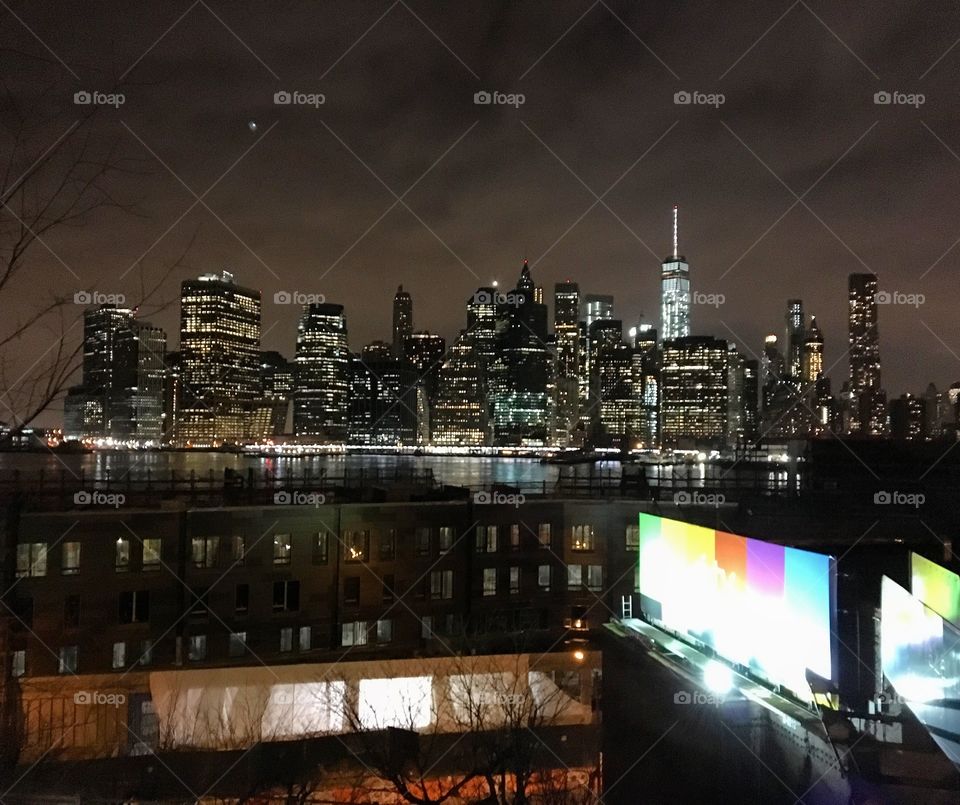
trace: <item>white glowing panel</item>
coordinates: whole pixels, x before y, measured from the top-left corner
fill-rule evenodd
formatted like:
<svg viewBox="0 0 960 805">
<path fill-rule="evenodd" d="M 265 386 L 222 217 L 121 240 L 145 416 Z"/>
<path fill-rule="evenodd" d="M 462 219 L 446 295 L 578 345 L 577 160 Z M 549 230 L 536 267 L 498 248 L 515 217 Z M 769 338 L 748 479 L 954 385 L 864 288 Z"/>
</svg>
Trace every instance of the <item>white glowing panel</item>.
<svg viewBox="0 0 960 805">
<path fill-rule="evenodd" d="M 389 727 L 408 729 L 423 729 L 432 723 L 432 676 L 418 676 L 387 679 L 364 679 L 360 681 L 358 714 L 361 725 L 366 729 L 383 729 Z"/>
</svg>

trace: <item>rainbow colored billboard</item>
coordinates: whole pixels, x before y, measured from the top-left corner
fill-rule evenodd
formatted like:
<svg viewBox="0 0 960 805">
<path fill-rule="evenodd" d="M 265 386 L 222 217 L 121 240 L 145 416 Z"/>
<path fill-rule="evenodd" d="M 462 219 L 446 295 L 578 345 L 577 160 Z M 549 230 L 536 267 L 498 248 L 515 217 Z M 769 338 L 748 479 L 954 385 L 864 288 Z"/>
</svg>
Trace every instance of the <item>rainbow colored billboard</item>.
<svg viewBox="0 0 960 805">
<path fill-rule="evenodd" d="M 911 589 L 912 595 L 955 627 L 960 628 L 960 576 L 915 553 L 911 553 Z"/>
<path fill-rule="evenodd" d="M 708 646 L 729 661 L 743 666 L 771 683 L 781 685 L 803 697 L 809 696 L 806 669 L 834 682 L 834 641 L 836 609 L 836 569 L 834 557 L 769 543 L 653 515 L 639 513 L 640 542 L 636 589 L 640 592 L 640 605 L 646 617 L 674 632 Z"/>
</svg>

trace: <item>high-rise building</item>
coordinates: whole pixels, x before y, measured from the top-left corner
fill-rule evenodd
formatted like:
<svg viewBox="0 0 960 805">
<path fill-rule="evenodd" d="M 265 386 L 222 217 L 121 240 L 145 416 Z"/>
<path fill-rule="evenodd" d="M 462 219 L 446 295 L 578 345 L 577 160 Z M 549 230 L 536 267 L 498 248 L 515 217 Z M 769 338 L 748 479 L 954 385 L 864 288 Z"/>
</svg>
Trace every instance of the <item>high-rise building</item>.
<svg viewBox="0 0 960 805">
<path fill-rule="evenodd" d="M 468 331 L 462 331 L 440 368 L 437 387 L 437 395 L 431 410 L 431 440 L 433 444 L 445 446 L 482 446 L 488 442 L 488 425 L 487 395 L 483 363 Z"/>
<path fill-rule="evenodd" d="M 287 421 L 294 389 L 294 365 L 278 352 L 272 351 L 261 352 L 261 379 L 263 391 L 263 402 L 269 412 L 269 419 L 266 430 L 266 436 L 279 436 L 285 433 Z"/>
<path fill-rule="evenodd" d="M 815 383 L 818 377 L 823 373 L 824 341 L 822 333 L 817 323 L 815 315 L 811 319 L 810 328 L 804 339 L 801 362 L 801 377 L 804 387 Z"/>
<path fill-rule="evenodd" d="M 613 318 L 614 304 L 614 298 L 612 295 L 590 294 L 582 296 L 581 318 L 585 323 L 588 331 L 594 322 L 603 319 L 609 319 Z"/>
<path fill-rule="evenodd" d="M 392 354 L 391 347 L 380 340 L 364 347 L 360 355 L 352 356 L 350 367 L 350 385 L 348 401 L 348 439 L 351 444 L 364 445 L 393 446 L 411 445 L 415 443 L 418 422 L 416 370 L 409 362 Z"/>
<path fill-rule="evenodd" d="M 467 330 L 477 355 L 486 370 L 490 368 L 498 349 L 498 339 L 500 335 L 501 310 L 500 293 L 495 286 L 479 287 L 467 303 Z"/>
<path fill-rule="evenodd" d="M 725 441 L 727 434 L 728 400 L 728 348 L 726 340 L 703 336 L 689 336 L 664 341 L 661 374 L 661 438 L 664 445 L 677 446 L 704 444 L 720 445 Z"/>
<path fill-rule="evenodd" d="M 347 437 L 347 405 L 350 380 L 350 361 L 347 327 L 343 305 L 324 303 L 307 305 L 298 326 L 295 362 L 294 412 L 293 416 L 294 432 L 297 437 L 325 442 L 343 442 Z"/>
<path fill-rule="evenodd" d="M 135 385 L 129 389 L 132 418 L 131 436 L 140 444 L 159 445 L 165 441 L 165 393 L 168 370 L 165 362 L 167 338 L 164 330 L 142 321 L 135 321 L 130 331 L 136 353 L 136 364 Z"/>
<path fill-rule="evenodd" d="M 890 434 L 893 439 L 903 441 L 915 441 L 924 439 L 927 428 L 924 400 L 908 393 L 902 395 L 898 398 L 890 401 L 889 407 L 890 425 Z"/>
<path fill-rule="evenodd" d="M 395 295 L 393 303 L 393 352 L 396 357 L 402 357 L 406 339 L 413 333 L 413 305 L 411 295 L 400 285 Z"/>
<path fill-rule="evenodd" d="M 177 442 L 196 446 L 217 445 L 227 442 L 238 443 L 247 438 L 247 417 L 261 393 L 260 376 L 261 292 L 236 285 L 232 273 L 224 271 L 220 274 L 203 274 L 197 280 L 185 280 L 181 286 L 180 363 L 182 389 L 182 405 L 179 416 Z"/>
<path fill-rule="evenodd" d="M 877 275 L 869 273 L 854 273 L 849 276 L 848 312 L 850 381 L 849 386 L 851 411 L 850 420 L 850 431 L 866 436 L 881 436 L 887 432 L 887 411 L 886 398 L 881 386 L 881 371 L 878 328 L 877 289 Z"/>
<path fill-rule="evenodd" d="M 565 447 L 570 441 L 570 437 L 579 420 L 580 380 L 582 356 L 580 346 L 580 330 L 579 326 L 580 296 L 578 283 L 568 281 L 555 284 L 554 291 L 554 340 L 556 357 L 554 417 L 554 443 Z"/>
<path fill-rule="evenodd" d="M 684 257 L 679 253 L 678 238 L 678 208 L 675 204 L 673 208 L 673 253 L 663 261 L 661 273 L 661 336 L 665 341 L 689 336 L 691 331 L 690 308 L 691 303 L 689 266 Z"/>
<path fill-rule="evenodd" d="M 805 339 L 805 318 L 802 300 L 798 299 L 788 299 L 785 320 L 785 353 L 786 373 L 793 377 L 801 377 L 803 350 Z"/>
<path fill-rule="evenodd" d="M 403 355 L 416 371 L 416 377 L 426 390 L 428 400 L 434 397 L 436 390 L 438 372 L 446 351 L 446 341 L 442 336 L 425 331 L 417 331 L 406 337 L 403 346 Z"/>
</svg>

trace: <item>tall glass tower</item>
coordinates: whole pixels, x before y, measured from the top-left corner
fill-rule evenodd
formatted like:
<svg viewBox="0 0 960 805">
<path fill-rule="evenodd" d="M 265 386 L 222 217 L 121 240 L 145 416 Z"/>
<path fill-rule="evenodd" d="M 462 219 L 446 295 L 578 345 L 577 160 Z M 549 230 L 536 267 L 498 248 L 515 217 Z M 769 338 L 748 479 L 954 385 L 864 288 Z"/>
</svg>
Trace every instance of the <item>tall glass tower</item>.
<svg viewBox="0 0 960 805">
<path fill-rule="evenodd" d="M 690 336 L 690 290 L 689 265 L 678 251 L 678 205 L 673 206 L 673 254 L 663 261 L 661 276 L 661 336 L 663 341 Z"/>
</svg>

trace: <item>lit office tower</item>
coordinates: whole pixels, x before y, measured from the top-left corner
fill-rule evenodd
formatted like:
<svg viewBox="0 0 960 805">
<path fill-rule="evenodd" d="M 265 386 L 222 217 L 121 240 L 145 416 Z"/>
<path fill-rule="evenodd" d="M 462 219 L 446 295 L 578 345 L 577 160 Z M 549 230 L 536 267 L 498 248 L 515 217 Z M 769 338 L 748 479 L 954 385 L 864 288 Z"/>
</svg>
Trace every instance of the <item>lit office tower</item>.
<svg viewBox="0 0 960 805">
<path fill-rule="evenodd" d="M 185 280 L 181 286 L 180 359 L 182 389 L 182 406 L 178 420 L 177 442 L 199 446 L 242 442 L 246 436 L 246 418 L 260 393 L 261 292 L 236 285 L 232 273 L 224 271 L 220 274 L 203 274 L 197 280 Z"/>
<path fill-rule="evenodd" d="M 611 295 L 588 294 L 583 296 L 581 314 L 581 319 L 585 322 L 588 331 L 592 324 L 596 321 L 602 319 L 613 319 L 614 297 Z"/>
<path fill-rule="evenodd" d="M 136 356 L 136 369 L 135 384 L 130 390 L 130 402 L 132 417 L 131 435 L 138 443 L 156 445 L 164 441 L 165 421 L 165 394 L 168 370 L 165 362 L 167 337 L 164 330 L 142 321 L 133 323 L 130 333 L 135 344 Z"/>
<path fill-rule="evenodd" d="M 439 370 L 436 398 L 431 413 L 431 439 L 433 444 L 448 446 L 480 446 L 487 443 L 488 422 L 484 373 L 482 362 L 467 331 L 462 331 Z"/>
<path fill-rule="evenodd" d="M 789 299 L 787 303 L 787 310 L 785 318 L 785 351 L 786 373 L 793 377 L 801 377 L 803 349 L 805 337 L 805 319 L 802 300 L 798 299 Z"/>
<path fill-rule="evenodd" d="M 350 391 L 348 399 L 348 438 L 350 443 L 360 445 L 397 446 L 414 444 L 418 419 L 416 407 L 417 401 L 416 371 L 409 362 L 392 354 L 391 347 L 382 341 L 377 341 L 365 346 L 359 356 L 352 356 L 350 367 Z"/>
<path fill-rule="evenodd" d="M 413 305 L 411 295 L 400 285 L 395 295 L 393 303 L 393 352 L 396 357 L 402 357 L 405 340 L 413 333 Z"/>
<path fill-rule="evenodd" d="M 556 371 L 554 415 L 554 442 L 561 446 L 566 445 L 579 417 L 579 381 L 581 366 L 580 333 L 579 324 L 580 300 L 579 286 L 575 282 L 567 281 L 556 284 L 554 288 L 554 339 L 556 354 Z"/>
<path fill-rule="evenodd" d="M 679 253 L 678 238 L 678 208 L 675 204 L 673 208 L 673 254 L 663 261 L 661 276 L 661 336 L 665 340 L 687 337 L 690 333 L 690 287 L 689 266 L 684 257 Z"/>
<path fill-rule="evenodd" d="M 727 442 L 729 447 L 744 446 L 756 440 L 758 433 L 758 384 L 759 362 L 748 358 L 736 349 L 735 343 L 728 343 L 728 401 Z"/>
<path fill-rule="evenodd" d="M 347 339 L 347 326 L 342 305 L 325 303 L 307 305 L 298 325 L 295 365 L 293 424 L 295 436 L 325 442 L 343 442 L 347 436 L 347 405 L 350 374 L 350 358 Z"/>
<path fill-rule="evenodd" d="M 664 444 L 676 446 L 707 444 L 719 446 L 726 439 L 728 410 L 728 348 L 726 340 L 703 336 L 694 336 L 664 341 L 661 374 L 661 437 Z"/>
<path fill-rule="evenodd" d="M 883 435 L 886 430 L 886 400 L 881 385 L 877 302 L 877 278 L 875 274 L 865 273 L 854 273 L 849 276 L 849 356 L 850 378 L 849 384 L 850 398 L 850 431 L 869 436 Z"/>
<path fill-rule="evenodd" d="M 413 333 L 406 338 L 403 345 L 403 354 L 405 358 L 412 366 L 416 372 L 414 379 L 424 386 L 427 392 L 428 399 L 432 400 L 436 392 L 438 372 L 446 350 L 446 342 L 442 336 L 425 331 L 419 331 Z"/>
<path fill-rule="evenodd" d="M 265 436 L 284 435 L 294 387 L 294 365 L 278 352 L 267 351 L 261 353 L 261 376 L 263 392 L 263 405 L 269 413 Z"/>
<path fill-rule="evenodd" d="M 498 301 L 500 294 L 496 287 L 487 286 L 479 288 L 467 302 L 467 329 L 470 339 L 485 370 L 490 368 L 498 349 L 498 323 L 501 306 Z"/>
<path fill-rule="evenodd" d="M 612 320 L 614 313 L 614 297 L 610 295 L 587 294 L 582 297 L 580 318 L 583 326 L 581 332 L 582 359 L 580 369 L 580 392 L 582 404 L 587 405 L 592 392 L 590 382 L 590 378 L 595 375 L 595 368 L 591 352 L 592 330 L 596 322 Z"/>
<path fill-rule="evenodd" d="M 805 385 L 814 384 L 823 371 L 824 338 L 814 315 L 811 320 L 811 326 L 804 339 L 801 363 L 802 367 L 801 378 Z"/>
</svg>

